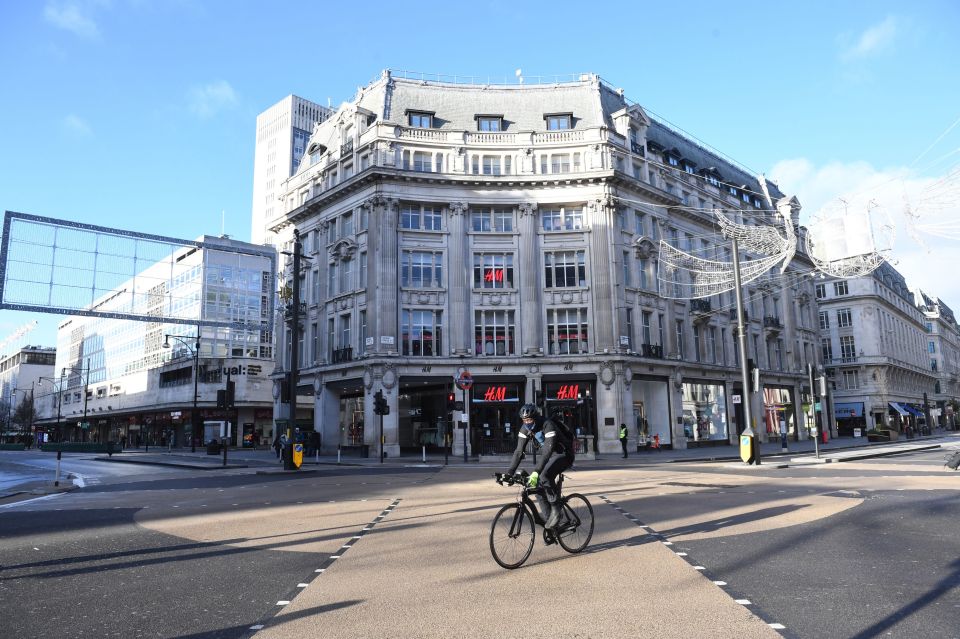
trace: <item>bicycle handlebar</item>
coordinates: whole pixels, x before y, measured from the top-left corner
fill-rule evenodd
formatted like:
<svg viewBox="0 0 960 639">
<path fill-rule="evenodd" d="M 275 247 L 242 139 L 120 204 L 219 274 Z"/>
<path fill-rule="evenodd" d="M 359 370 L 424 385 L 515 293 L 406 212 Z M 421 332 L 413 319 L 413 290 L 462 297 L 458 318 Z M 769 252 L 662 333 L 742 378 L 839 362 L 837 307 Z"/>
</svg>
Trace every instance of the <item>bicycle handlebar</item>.
<svg viewBox="0 0 960 639">
<path fill-rule="evenodd" d="M 521 471 L 521 472 L 510 475 L 503 473 L 494 473 L 495 480 L 498 484 L 503 485 L 511 486 L 518 484 L 526 485 L 529 475 L 528 471 Z"/>
</svg>

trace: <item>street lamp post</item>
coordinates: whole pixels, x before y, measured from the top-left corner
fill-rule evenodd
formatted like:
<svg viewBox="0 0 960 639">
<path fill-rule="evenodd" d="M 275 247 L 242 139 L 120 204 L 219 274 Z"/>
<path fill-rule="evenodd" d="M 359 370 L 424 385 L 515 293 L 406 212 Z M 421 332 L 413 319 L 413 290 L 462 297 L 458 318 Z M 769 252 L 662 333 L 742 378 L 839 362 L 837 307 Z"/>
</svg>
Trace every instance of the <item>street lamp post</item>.
<svg viewBox="0 0 960 639">
<path fill-rule="evenodd" d="M 197 335 L 183 337 L 170 334 L 165 334 L 164 348 L 170 348 L 169 339 L 174 338 L 190 349 L 187 339 L 193 339 L 195 340 L 192 352 L 193 356 L 193 397 L 191 419 L 191 452 L 196 452 L 197 426 L 198 381 L 198 363 L 200 343 L 200 332 L 198 327 Z"/>
</svg>

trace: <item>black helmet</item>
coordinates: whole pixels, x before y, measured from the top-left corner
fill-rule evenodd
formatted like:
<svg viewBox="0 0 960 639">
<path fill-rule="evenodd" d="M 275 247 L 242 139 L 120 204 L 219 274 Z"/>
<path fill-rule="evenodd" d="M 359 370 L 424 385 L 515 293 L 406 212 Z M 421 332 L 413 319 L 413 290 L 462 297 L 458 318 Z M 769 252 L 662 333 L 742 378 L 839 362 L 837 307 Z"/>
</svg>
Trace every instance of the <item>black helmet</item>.
<svg viewBox="0 0 960 639">
<path fill-rule="evenodd" d="M 536 405 L 531 403 L 527 403 L 520 407 L 519 414 L 521 419 L 534 418 L 539 414 L 538 409 Z"/>
</svg>

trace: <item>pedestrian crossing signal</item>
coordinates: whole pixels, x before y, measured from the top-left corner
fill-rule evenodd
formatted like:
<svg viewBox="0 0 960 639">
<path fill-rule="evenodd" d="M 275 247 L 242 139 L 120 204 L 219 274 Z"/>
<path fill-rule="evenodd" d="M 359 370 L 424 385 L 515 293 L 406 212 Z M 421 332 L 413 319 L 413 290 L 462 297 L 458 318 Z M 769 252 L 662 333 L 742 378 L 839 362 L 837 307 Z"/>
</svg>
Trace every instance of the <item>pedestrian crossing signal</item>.
<svg viewBox="0 0 960 639">
<path fill-rule="evenodd" d="M 382 391 L 378 390 L 374 397 L 374 413 L 378 415 L 387 415 L 390 411 L 388 403 L 383 395 Z"/>
</svg>

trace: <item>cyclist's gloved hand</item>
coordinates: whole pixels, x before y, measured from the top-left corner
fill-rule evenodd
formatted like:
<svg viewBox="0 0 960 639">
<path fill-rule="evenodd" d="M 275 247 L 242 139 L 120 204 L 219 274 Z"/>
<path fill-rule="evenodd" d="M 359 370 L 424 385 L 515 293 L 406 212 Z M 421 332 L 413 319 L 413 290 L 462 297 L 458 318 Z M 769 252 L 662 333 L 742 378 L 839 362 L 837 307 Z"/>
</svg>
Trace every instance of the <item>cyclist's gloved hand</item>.
<svg viewBox="0 0 960 639">
<path fill-rule="evenodd" d="M 539 478 L 539 473 L 535 471 L 530 474 L 527 483 L 528 487 L 532 488 L 536 488 L 538 486 Z"/>
</svg>

